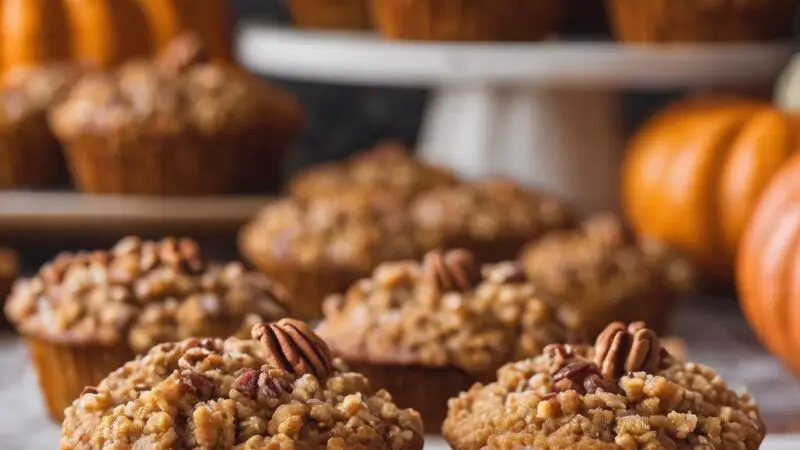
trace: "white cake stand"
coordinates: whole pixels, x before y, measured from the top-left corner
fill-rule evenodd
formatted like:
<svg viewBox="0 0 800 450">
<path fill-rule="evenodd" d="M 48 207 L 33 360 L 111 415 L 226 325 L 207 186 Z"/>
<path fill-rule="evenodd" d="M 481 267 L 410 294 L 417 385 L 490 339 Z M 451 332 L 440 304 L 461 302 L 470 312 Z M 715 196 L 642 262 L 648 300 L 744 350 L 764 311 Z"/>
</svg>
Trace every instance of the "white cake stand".
<svg viewBox="0 0 800 450">
<path fill-rule="evenodd" d="M 367 85 L 431 87 L 436 93 L 427 113 L 418 150 L 422 158 L 448 166 L 464 176 L 508 175 L 526 184 L 541 187 L 573 203 L 586 212 L 617 208 L 619 168 L 623 145 L 619 96 L 621 89 L 697 88 L 747 86 L 771 83 L 789 59 L 792 49 L 789 43 L 773 44 L 635 47 L 608 43 L 455 44 L 390 42 L 368 33 L 313 32 L 253 24 L 242 27 L 239 39 L 239 56 L 244 65 L 257 72 L 307 81 Z"/>
</svg>

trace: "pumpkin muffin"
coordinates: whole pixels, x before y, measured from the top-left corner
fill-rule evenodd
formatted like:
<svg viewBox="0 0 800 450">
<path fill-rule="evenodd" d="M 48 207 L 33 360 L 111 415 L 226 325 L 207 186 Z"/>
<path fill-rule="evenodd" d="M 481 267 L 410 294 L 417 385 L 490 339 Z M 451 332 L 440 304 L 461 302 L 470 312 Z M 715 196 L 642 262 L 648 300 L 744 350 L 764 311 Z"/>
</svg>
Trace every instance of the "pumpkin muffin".
<svg viewBox="0 0 800 450">
<path fill-rule="evenodd" d="M 52 112 L 50 120 L 57 137 L 64 143 L 69 164 L 78 187 L 83 191 L 97 193 L 163 195 L 197 195 L 226 193 L 236 190 L 263 190 L 278 183 L 285 149 L 301 124 L 301 113 L 296 100 L 288 94 L 231 66 L 206 60 L 201 44 L 194 35 L 184 35 L 177 39 L 154 61 L 133 61 L 113 71 L 96 73 L 84 77 Z"/>
<path fill-rule="evenodd" d="M 61 450 L 98 449 L 124 445 L 128 448 L 191 449 L 349 449 L 422 450 L 423 430 L 419 414 L 412 410 L 398 408 L 387 391 L 373 389 L 365 375 L 350 371 L 341 360 L 333 358 L 325 344 L 303 322 L 284 320 L 274 324 L 259 324 L 253 328 L 253 340 L 192 339 L 156 346 L 145 356 L 126 364 L 94 387 L 87 388 L 68 410 L 61 431 Z"/>
<path fill-rule="evenodd" d="M 54 136 L 47 122 L 47 111 L 54 101 L 77 80 L 81 71 L 77 66 L 65 65 L 48 65 L 35 68 L 17 68 L 10 71 L 4 78 L 0 96 L 0 189 L 44 186 L 62 183 L 67 180 L 67 172 L 60 145 Z"/>
<path fill-rule="evenodd" d="M 391 262 L 380 265 L 371 276 L 356 283 L 344 294 L 330 296 L 325 302 L 324 319 L 316 330 L 336 354 L 346 360 L 356 370 L 366 374 L 375 385 L 397 393 L 397 402 L 402 407 L 411 407 L 421 412 L 427 431 L 438 431 L 446 414 L 448 399 L 469 388 L 473 383 L 487 379 L 503 364 L 522 357 L 536 355 L 548 344 L 563 341 L 567 336 L 554 311 L 525 276 L 516 263 L 508 262 L 480 267 L 473 255 L 464 250 L 452 250 L 445 253 L 438 251 L 429 252 L 422 263 L 414 261 Z"/>
<path fill-rule="evenodd" d="M 372 5 L 373 21 L 382 35 L 392 39 L 440 41 L 528 41 L 539 40 L 547 36 L 559 22 L 564 4 L 561 0 L 373 0 Z"/>
<path fill-rule="evenodd" d="M 568 227 L 571 223 L 571 217 L 565 206 L 553 199 L 533 191 L 527 190 L 509 180 L 497 179 L 437 188 L 419 196 L 411 205 L 411 217 L 425 248 L 465 248 L 476 254 L 481 261 L 494 262 L 515 259 L 524 244 L 540 237 L 553 230 Z"/>
<path fill-rule="evenodd" d="M 289 184 L 288 193 L 297 198 L 306 199 L 334 195 L 344 189 L 357 188 L 376 190 L 385 190 L 404 200 L 409 200 L 422 193 L 439 186 L 451 186 L 458 183 L 456 176 L 445 169 L 430 165 L 412 156 L 409 149 L 402 144 L 394 141 L 385 141 L 377 145 L 371 150 L 357 155 L 343 162 L 328 163 L 305 171 L 295 176 Z"/>
<path fill-rule="evenodd" d="M 561 318 L 571 330 L 579 330 L 587 336 L 594 337 L 611 321 L 645 321 L 656 330 L 663 330 L 680 297 L 691 292 L 693 285 L 693 272 L 687 261 L 656 242 L 636 239 L 615 215 L 602 214 L 591 218 L 579 229 L 555 232 L 527 246 L 520 256 L 527 276 L 539 287 L 547 291 L 558 302 Z"/>
<path fill-rule="evenodd" d="M 242 254 L 260 270 L 283 285 L 289 291 L 292 302 L 290 306 L 293 313 L 303 318 L 316 318 L 320 316 L 322 302 L 328 294 L 342 292 L 359 279 L 369 275 L 373 268 L 384 261 L 418 257 L 424 254 L 400 202 L 392 195 L 360 189 L 349 189 L 336 195 L 307 201 L 285 198 L 269 204 L 239 233 L 239 246 Z"/>
<path fill-rule="evenodd" d="M 305 28 L 340 29 L 364 29 L 369 27 L 371 23 L 369 11 L 370 0 L 289 0 L 288 4 L 293 22 L 297 26 Z"/>
<path fill-rule="evenodd" d="M 724 0 L 699 2 L 694 0 L 606 0 L 613 33 L 620 41 L 635 43 L 664 42 L 717 42 L 740 41 L 760 41 L 791 38 L 798 5 L 797 0 Z"/>
<path fill-rule="evenodd" d="M 257 273 L 246 271 L 240 263 L 218 264 L 205 261 L 196 243 L 192 240 L 167 238 L 157 242 L 128 237 L 119 242 L 112 250 L 59 255 L 53 262 L 46 264 L 34 277 L 17 282 L 5 306 L 6 315 L 26 340 L 50 414 L 57 420 L 63 419 L 63 409 L 75 399 L 84 387 L 98 382 L 111 371 L 136 355 L 146 352 L 155 344 L 191 337 L 215 337 L 246 333 L 254 323 L 285 317 L 285 294 L 279 286 Z"/>
<path fill-rule="evenodd" d="M 0 303 L 3 303 L 11 291 L 12 286 L 19 273 L 19 261 L 16 253 L 9 249 L 0 247 Z M 4 315 L 0 319 L 0 326 L 6 326 L 7 324 Z"/>
<path fill-rule="evenodd" d="M 450 401 L 448 417 L 443 426 L 443 434 L 454 450 L 505 449 L 533 448 L 553 450 L 638 449 L 686 449 L 757 450 L 765 437 L 765 427 L 755 402 L 749 395 L 734 393 L 713 369 L 695 363 L 678 361 L 662 348 L 656 333 L 638 322 L 627 327 L 621 323 L 612 323 L 599 337 L 595 345 L 550 345 L 540 356 L 507 365 L 498 371 L 497 381 L 487 385 L 478 385 Z"/>
</svg>

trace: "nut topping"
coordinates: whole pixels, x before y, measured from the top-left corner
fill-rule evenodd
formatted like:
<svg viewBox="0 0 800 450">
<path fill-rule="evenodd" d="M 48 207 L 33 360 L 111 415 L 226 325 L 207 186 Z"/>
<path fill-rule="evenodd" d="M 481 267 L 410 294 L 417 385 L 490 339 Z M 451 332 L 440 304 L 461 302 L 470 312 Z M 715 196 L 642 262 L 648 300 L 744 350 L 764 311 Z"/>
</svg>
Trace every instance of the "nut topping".
<svg viewBox="0 0 800 450">
<path fill-rule="evenodd" d="M 189 32 L 181 35 L 173 39 L 159 55 L 157 59 L 157 65 L 168 73 L 179 73 L 196 64 L 208 61 L 204 45 L 197 34 Z"/>
<path fill-rule="evenodd" d="M 325 378 L 333 371 L 332 356 L 328 346 L 303 322 L 291 319 L 283 319 L 276 323 L 255 325 L 252 331 L 252 337 L 260 341 L 266 354 L 267 362 L 272 366 L 300 376 L 311 373 L 321 379 Z"/>
<path fill-rule="evenodd" d="M 654 373 L 659 369 L 662 358 L 662 349 L 658 338 L 655 332 L 649 329 L 641 322 L 632 323 L 627 327 L 619 321 L 611 324 L 598 336 L 595 346 L 595 363 L 599 367 L 604 378 L 608 380 L 619 378 L 626 374 L 642 371 L 650 373 Z"/>
<path fill-rule="evenodd" d="M 424 257 L 423 268 L 424 272 L 423 276 L 427 285 L 435 287 L 442 292 L 457 291 L 466 292 L 473 288 L 481 279 L 480 267 L 472 253 L 461 248 L 444 252 L 438 250 L 430 252 Z"/>
<path fill-rule="evenodd" d="M 616 385 L 608 380 L 604 380 L 597 365 L 588 361 L 577 361 L 567 365 L 554 374 L 552 378 L 552 387 L 554 391 L 559 392 L 570 390 L 574 390 L 583 395 L 588 394 L 593 394 L 599 391 L 611 393 L 617 393 L 619 390 Z"/>
</svg>

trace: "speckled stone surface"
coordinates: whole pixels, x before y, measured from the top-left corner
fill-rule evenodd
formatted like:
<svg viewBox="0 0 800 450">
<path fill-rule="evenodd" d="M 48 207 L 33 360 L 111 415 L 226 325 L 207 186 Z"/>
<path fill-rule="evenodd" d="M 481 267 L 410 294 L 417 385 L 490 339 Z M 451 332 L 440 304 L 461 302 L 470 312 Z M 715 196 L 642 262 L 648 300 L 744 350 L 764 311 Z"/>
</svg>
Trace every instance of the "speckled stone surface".
<svg viewBox="0 0 800 450">
<path fill-rule="evenodd" d="M 690 359 L 716 367 L 730 384 L 737 388 L 747 388 L 759 402 L 767 422 L 770 435 L 767 442 L 762 448 L 769 450 L 800 449 L 800 435 L 794 436 L 784 433 L 800 433 L 800 382 L 784 369 L 777 361 L 762 350 L 730 300 L 704 298 L 695 300 L 682 310 L 676 322 L 674 333 L 688 341 Z M 47 419 L 39 395 L 33 371 L 27 359 L 26 351 L 20 340 L 11 333 L 0 334 L 0 440 L 2 450 L 56 449 L 58 440 L 58 426 Z M 426 448 L 434 449 L 447 448 L 439 439 L 431 438 Z"/>
</svg>

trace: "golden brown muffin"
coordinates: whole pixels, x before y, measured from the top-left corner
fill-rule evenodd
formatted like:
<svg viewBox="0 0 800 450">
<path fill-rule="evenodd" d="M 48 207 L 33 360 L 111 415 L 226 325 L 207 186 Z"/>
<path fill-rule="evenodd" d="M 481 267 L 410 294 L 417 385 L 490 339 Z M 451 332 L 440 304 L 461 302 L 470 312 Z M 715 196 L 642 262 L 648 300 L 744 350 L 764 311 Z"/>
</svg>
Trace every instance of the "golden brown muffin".
<svg viewBox="0 0 800 450">
<path fill-rule="evenodd" d="M 327 294 L 342 292 L 358 279 L 367 276 L 380 262 L 421 256 L 425 250 L 421 248 L 402 205 L 395 196 L 359 189 L 340 191 L 338 195 L 306 201 L 286 198 L 267 205 L 239 234 L 239 247 L 244 257 L 267 275 L 281 283 L 290 293 L 292 311 L 301 317 L 314 318 L 321 316 L 321 303 Z"/>
<path fill-rule="evenodd" d="M 758 450 L 765 435 L 765 427 L 755 402 L 748 394 L 736 394 L 713 369 L 695 363 L 678 361 L 662 349 L 656 334 L 639 323 L 628 326 L 615 322 L 601 334 L 594 347 L 579 345 L 550 345 L 540 356 L 507 365 L 498 371 L 498 380 L 488 385 L 478 385 L 450 401 L 448 417 L 443 427 L 443 434 L 454 450 L 509 449 L 587 450 L 680 449 Z"/>
<path fill-rule="evenodd" d="M 296 100 L 288 94 L 239 70 L 221 63 L 205 62 L 200 43 L 192 34 L 176 39 L 154 62 L 138 61 L 129 63 L 112 72 L 96 73 L 84 77 L 50 115 L 50 121 L 57 136 L 65 145 L 67 158 L 78 187 L 85 192 L 160 195 L 195 195 L 227 193 L 236 190 L 258 190 L 277 183 L 284 153 L 288 144 L 299 128 L 302 117 Z"/>
<path fill-rule="evenodd" d="M 369 11 L 370 0 L 289 0 L 288 4 L 294 25 L 305 28 L 340 29 L 364 29 L 369 27 L 371 22 Z"/>
<path fill-rule="evenodd" d="M 88 388 L 67 410 L 61 433 L 61 450 L 87 450 L 107 448 L 121 445 L 135 449 L 210 449 L 221 450 L 246 449 L 422 450 L 423 432 L 420 416 L 416 411 L 398 408 L 387 391 L 374 389 L 363 375 L 350 371 L 342 361 L 333 358 L 325 344 L 301 321 L 283 320 L 274 324 L 259 324 L 253 328 L 252 340 L 192 339 L 157 346 L 142 358 L 129 362 L 106 378 L 96 387 Z"/>
<path fill-rule="evenodd" d="M 326 300 L 323 320 L 317 330 L 334 352 L 371 379 L 374 385 L 398 393 L 396 399 L 399 405 L 421 411 L 428 432 L 438 431 L 445 416 L 448 399 L 467 389 L 474 383 L 490 377 L 501 365 L 513 360 L 540 353 L 545 345 L 566 339 L 565 329 L 552 309 L 515 263 L 509 262 L 481 267 L 472 254 L 463 250 L 435 251 L 428 254 L 422 264 L 413 260 L 381 264 L 370 277 L 358 281 L 343 295 L 333 295 Z"/>
<path fill-rule="evenodd" d="M 515 259 L 523 245 L 542 236 L 551 231 L 569 226 L 572 222 L 571 217 L 565 206 L 551 198 L 523 188 L 512 181 L 497 179 L 434 189 L 417 197 L 411 205 L 410 214 L 425 249 L 463 247 L 476 254 L 481 261 L 494 262 Z"/>
<path fill-rule="evenodd" d="M 435 187 L 456 185 L 458 181 L 455 175 L 445 169 L 428 164 L 412 156 L 409 149 L 401 143 L 393 141 L 385 141 L 376 145 L 373 149 L 355 156 L 343 162 L 328 163 L 305 171 L 295 176 L 289 184 L 288 193 L 296 198 L 307 199 L 335 195 L 346 189 L 384 190 L 404 200 L 408 200 Z"/>
<path fill-rule="evenodd" d="M 17 68 L 12 70 L 5 76 L 0 94 L 0 189 L 51 185 L 67 181 L 67 172 L 60 145 L 54 136 L 47 122 L 47 111 L 53 102 L 79 78 L 82 71 L 78 66 L 56 64 L 34 68 Z"/>
<path fill-rule="evenodd" d="M 693 289 L 693 272 L 688 262 L 656 242 L 636 239 L 614 215 L 602 214 L 589 219 L 580 230 L 554 232 L 529 246 L 521 253 L 521 261 L 529 278 L 539 287 L 546 290 L 560 303 L 561 317 L 570 329 L 580 331 L 593 338 L 610 322 L 644 320 L 655 330 L 663 330 L 680 297 Z"/>
<path fill-rule="evenodd" d="M 373 0 L 372 7 L 373 20 L 380 33 L 387 38 L 396 39 L 442 41 L 530 41 L 542 39 L 550 33 L 557 24 L 562 15 L 563 3 L 559 0 Z"/>
<path fill-rule="evenodd" d="M 85 386 L 96 383 L 114 369 L 137 354 L 144 353 L 155 344 L 193 337 L 216 337 L 247 333 L 253 323 L 285 317 L 285 294 L 279 286 L 258 273 L 246 271 L 240 263 L 218 264 L 205 261 L 193 240 L 168 238 L 158 242 L 129 237 L 119 242 L 112 250 L 59 255 L 53 262 L 43 266 L 37 275 L 17 283 L 5 306 L 5 313 L 27 342 L 51 416 L 58 420 L 63 419 L 63 409 L 73 401 Z"/>
<path fill-rule="evenodd" d="M 787 38 L 791 36 L 798 5 L 798 0 L 719 0 L 707 1 L 685 0 L 606 0 L 611 21 L 613 34 L 621 41 L 635 43 L 660 42 L 715 42 L 738 41 L 760 41 Z"/>
</svg>

